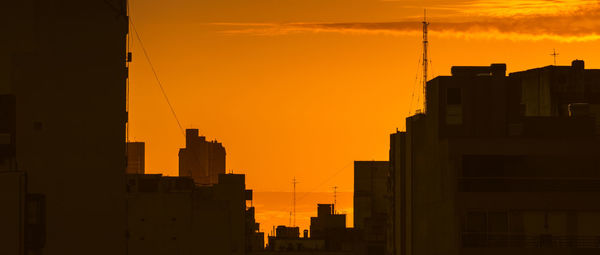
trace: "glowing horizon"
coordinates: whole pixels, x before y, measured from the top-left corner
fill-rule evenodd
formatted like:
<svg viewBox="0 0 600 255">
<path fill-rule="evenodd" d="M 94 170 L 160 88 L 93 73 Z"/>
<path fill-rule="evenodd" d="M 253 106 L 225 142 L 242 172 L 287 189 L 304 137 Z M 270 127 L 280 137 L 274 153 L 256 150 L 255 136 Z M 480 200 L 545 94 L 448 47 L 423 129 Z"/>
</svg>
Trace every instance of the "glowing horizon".
<svg viewBox="0 0 600 255">
<path fill-rule="evenodd" d="M 420 22 L 423 10 L 427 7 L 430 23 L 430 55 L 432 60 L 431 77 L 448 73 L 452 65 L 488 65 L 492 63 L 507 63 L 509 72 L 553 64 L 552 49 L 559 50 L 558 65 L 569 65 L 573 59 L 585 59 L 587 68 L 600 67 L 600 54 L 596 49 L 600 34 L 600 6 L 597 1 L 548 1 L 526 0 L 508 2 L 493 0 L 482 1 L 466 0 L 395 1 L 353 0 L 346 1 L 291 0 L 282 5 L 266 0 L 253 1 L 231 0 L 204 2 L 178 0 L 165 4 L 149 1 L 131 2 L 131 14 L 184 128 L 198 128 L 207 139 L 221 141 L 227 151 L 227 169 L 246 174 L 247 187 L 259 191 L 290 191 L 292 177 L 300 179 L 299 191 L 327 191 L 335 185 L 350 193 L 353 187 L 352 160 L 387 160 L 389 134 L 404 127 L 404 120 L 420 101 L 417 77 L 421 49 Z M 178 174 L 177 153 L 185 142 L 159 90 L 137 42 L 131 46 L 135 57 L 130 70 L 130 139 L 146 142 L 148 173 Z"/>
</svg>

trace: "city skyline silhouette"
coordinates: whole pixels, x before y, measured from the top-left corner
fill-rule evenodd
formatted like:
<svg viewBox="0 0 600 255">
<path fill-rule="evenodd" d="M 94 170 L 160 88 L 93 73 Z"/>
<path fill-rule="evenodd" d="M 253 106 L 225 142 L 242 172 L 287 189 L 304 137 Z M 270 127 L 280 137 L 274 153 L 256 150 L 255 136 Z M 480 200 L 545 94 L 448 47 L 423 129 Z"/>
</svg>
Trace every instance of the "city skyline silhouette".
<svg viewBox="0 0 600 255">
<path fill-rule="evenodd" d="M 0 226 L 0 254 L 83 254 L 366 254 L 407 255 L 430 254 L 593 254 L 600 249 L 600 209 L 595 202 L 600 191 L 600 55 L 595 47 L 600 39 L 600 3 L 591 0 L 559 1 L 433 0 L 409 1 L 227 0 L 216 2 L 177 0 L 169 3 L 125 0 L 101 0 L 86 2 L 71 0 L 9 2 L 4 10 L 6 40 L 0 43 L 0 163 Z"/>
</svg>

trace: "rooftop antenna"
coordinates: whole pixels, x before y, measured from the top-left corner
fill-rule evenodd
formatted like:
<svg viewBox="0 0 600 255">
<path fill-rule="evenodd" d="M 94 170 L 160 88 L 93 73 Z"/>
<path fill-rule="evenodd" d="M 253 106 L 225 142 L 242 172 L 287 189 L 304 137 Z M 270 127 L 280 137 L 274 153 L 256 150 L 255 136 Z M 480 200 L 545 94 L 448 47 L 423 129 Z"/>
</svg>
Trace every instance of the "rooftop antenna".
<svg viewBox="0 0 600 255">
<path fill-rule="evenodd" d="M 293 181 L 293 226 L 296 226 L 296 184 L 298 183 L 296 178 L 294 176 Z"/>
<path fill-rule="evenodd" d="M 555 65 L 557 64 L 557 60 L 556 62 L 557 56 L 560 54 L 556 52 L 556 49 L 553 49 L 553 53 L 549 55 L 553 56 L 554 64 Z"/>
<path fill-rule="evenodd" d="M 335 209 L 337 201 L 337 190 L 338 186 L 334 186 L 333 188 L 334 192 L 333 190 L 334 196 L 334 201 L 333 212 L 335 215 Z"/>
<path fill-rule="evenodd" d="M 422 56 L 423 61 L 422 66 L 423 64 L 423 78 L 422 82 L 423 96 L 423 112 L 426 112 L 426 87 L 428 75 L 428 26 L 429 24 L 426 19 L 426 8 L 424 11 L 424 18 L 422 23 L 423 25 L 423 58 Z"/>
</svg>

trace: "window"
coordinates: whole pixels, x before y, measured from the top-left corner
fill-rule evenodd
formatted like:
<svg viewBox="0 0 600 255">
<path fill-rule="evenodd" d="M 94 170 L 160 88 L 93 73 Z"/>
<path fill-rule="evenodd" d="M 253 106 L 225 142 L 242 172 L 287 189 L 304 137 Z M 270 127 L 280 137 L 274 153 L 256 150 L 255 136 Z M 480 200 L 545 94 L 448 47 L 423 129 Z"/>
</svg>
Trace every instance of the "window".
<svg viewBox="0 0 600 255">
<path fill-rule="evenodd" d="M 484 212 L 469 212 L 468 214 L 467 212 L 466 225 L 466 232 L 475 232 L 477 233 L 486 232 L 486 213 Z"/>
<path fill-rule="evenodd" d="M 488 215 L 488 231 L 494 233 L 499 233 L 508 232 L 508 217 L 506 212 L 489 212 Z"/>
<path fill-rule="evenodd" d="M 462 103 L 461 88 L 446 88 L 446 105 L 445 109 L 446 113 L 446 125 L 462 125 Z"/>
<path fill-rule="evenodd" d="M 450 105 L 458 105 L 462 103 L 461 90 L 460 88 L 447 88 L 447 104 Z"/>
</svg>

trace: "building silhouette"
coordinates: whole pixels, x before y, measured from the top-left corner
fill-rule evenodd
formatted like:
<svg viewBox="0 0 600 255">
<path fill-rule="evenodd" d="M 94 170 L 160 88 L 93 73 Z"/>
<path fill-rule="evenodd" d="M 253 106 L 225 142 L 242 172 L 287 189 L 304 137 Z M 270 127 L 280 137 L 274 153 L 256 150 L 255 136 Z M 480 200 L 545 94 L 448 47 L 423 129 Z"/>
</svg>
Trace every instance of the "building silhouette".
<svg viewBox="0 0 600 255">
<path fill-rule="evenodd" d="M 127 190 L 128 194 L 127 203 L 127 254 L 151 255 L 190 254 L 243 254 L 264 249 L 264 234 L 258 231 L 258 224 L 254 219 L 254 207 L 247 207 L 246 202 L 251 200 L 251 190 L 245 190 L 245 176 L 238 174 L 221 174 L 217 183 L 211 186 L 196 186 L 193 179 L 189 177 L 166 177 L 159 174 L 155 175 L 149 175 L 129 174 L 127 178 Z"/>
<path fill-rule="evenodd" d="M 320 239 L 325 240 L 325 249 L 329 251 L 352 251 L 352 240 L 355 236 L 351 229 L 346 229 L 346 214 L 339 214 L 336 212 L 333 204 L 318 204 L 317 213 L 317 217 L 311 217 L 310 232 L 310 237 L 314 239 Z"/>
<path fill-rule="evenodd" d="M 600 207 L 597 202 L 600 194 L 600 144 L 597 138 L 597 119 L 600 91 L 600 70 L 584 70 L 582 61 L 574 61 L 572 66 L 552 66 L 513 73 L 507 76 L 505 64 L 477 67 L 452 67 L 452 76 L 440 76 L 428 81 L 426 91 L 427 112 L 406 118 L 406 131 L 392 134 L 390 138 L 390 173 L 393 192 L 392 221 L 389 231 L 392 235 L 387 248 L 390 254 L 594 254 L 600 247 Z"/>
<path fill-rule="evenodd" d="M 598 118 L 600 101 L 598 89 L 598 85 L 600 77 L 600 69 L 585 69 L 585 64 L 583 60 L 574 60 L 571 66 L 548 66 L 519 72 L 511 73 L 510 77 L 518 79 L 522 90 L 522 108 L 524 116 L 547 116 L 566 117 L 575 114 L 591 114 L 596 119 L 596 123 L 600 123 L 600 118 Z"/>
<path fill-rule="evenodd" d="M 276 228 L 275 236 L 268 236 L 268 245 L 266 250 L 273 253 L 282 253 L 286 252 L 299 253 L 303 252 L 313 254 L 318 253 L 322 254 L 325 249 L 325 240 L 319 239 L 309 238 L 307 229 L 304 231 L 304 235 L 300 237 L 299 227 L 289 227 L 281 225 Z"/>
<path fill-rule="evenodd" d="M 128 31 L 126 0 L 87 1 L 67 0 L 23 1 L 4 1 L 1 9 L 3 34 L 0 52 L 0 94 L 3 106 L 12 99 L 15 119 L 9 123 L 14 132 L 1 134 L 2 140 L 10 140 L 10 150 L 3 150 L 1 158 L 9 158 L 10 166 L 2 168 L 0 175 L 0 200 L 2 204 L 0 216 L 0 254 L 126 254 L 125 218 L 125 127 L 127 120 L 125 100 L 127 72 L 126 63 L 126 38 Z"/>
<path fill-rule="evenodd" d="M 145 142 L 127 142 L 127 148 L 126 146 L 127 156 L 127 161 L 126 174 L 145 174 Z"/>
<path fill-rule="evenodd" d="M 306 255 L 310 254 L 317 255 L 338 255 L 365 254 L 361 241 L 357 232 L 350 228 L 346 228 L 346 215 L 336 213 L 333 204 L 317 204 L 317 217 L 311 217 L 310 234 L 308 230 L 303 230 L 303 236 L 300 237 L 300 228 L 280 225 L 274 231 L 274 235 L 268 237 L 268 244 L 264 252 L 253 254 L 283 254 Z"/>
<path fill-rule="evenodd" d="M 366 246 L 367 254 L 385 254 L 386 248 L 388 225 L 390 220 L 388 216 L 390 212 L 391 203 L 390 199 L 391 195 L 389 181 L 389 162 L 385 161 L 354 161 L 354 228 L 362 232 L 363 240 Z"/>
<path fill-rule="evenodd" d="M 220 142 L 212 141 L 206 141 L 206 137 L 198 135 L 198 129 L 186 129 L 186 147 L 179 150 L 179 176 L 185 176 L 192 177 L 197 185 L 209 185 L 216 184 L 218 181 L 219 175 L 225 173 L 226 165 L 226 154 L 225 149 Z"/>
</svg>

